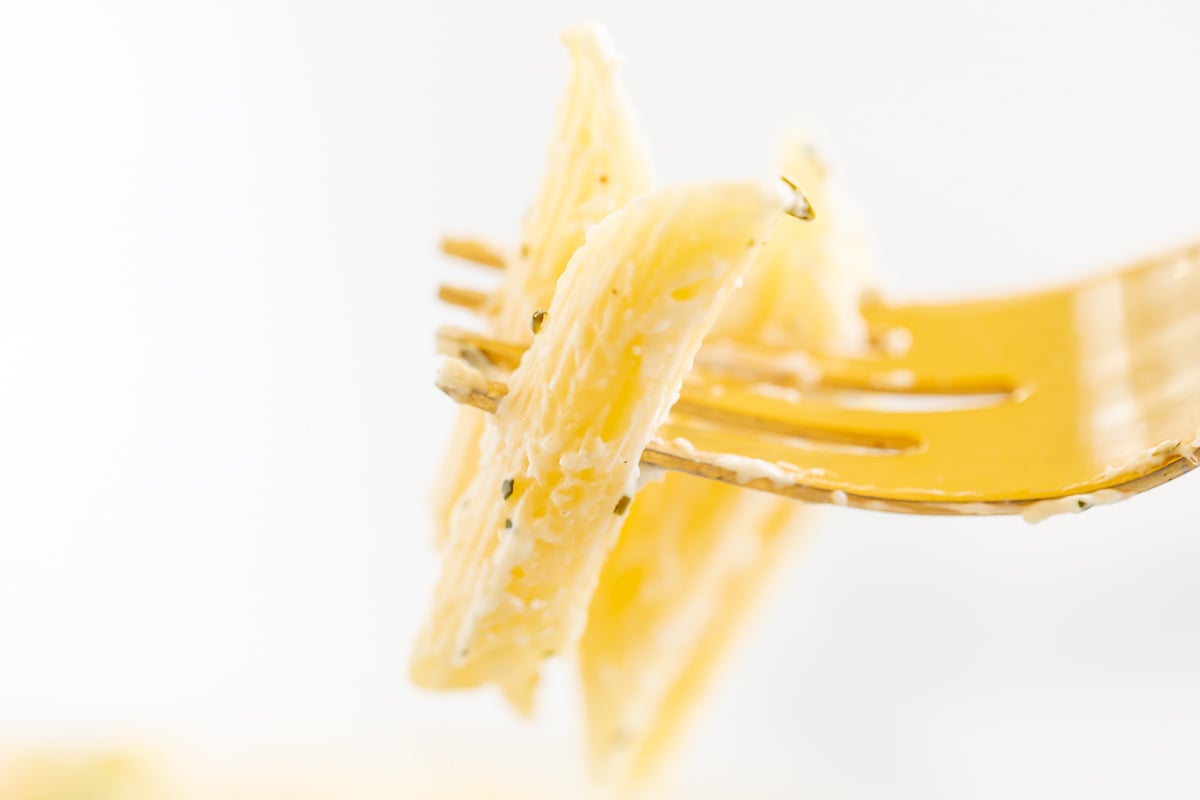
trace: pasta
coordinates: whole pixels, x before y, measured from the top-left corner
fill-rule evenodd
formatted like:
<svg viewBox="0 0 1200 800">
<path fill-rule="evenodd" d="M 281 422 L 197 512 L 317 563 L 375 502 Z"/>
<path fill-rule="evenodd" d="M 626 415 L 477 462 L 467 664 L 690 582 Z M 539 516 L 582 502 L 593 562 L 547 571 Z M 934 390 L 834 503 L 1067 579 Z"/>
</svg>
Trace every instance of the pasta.
<svg viewBox="0 0 1200 800">
<path fill-rule="evenodd" d="M 784 552 L 818 511 L 795 502 L 678 473 L 667 473 L 662 481 L 647 486 L 639 496 L 607 562 L 588 614 L 588 625 L 580 646 L 580 672 L 584 693 L 590 755 L 597 772 L 609 783 L 641 782 L 653 778 L 704 691 L 725 651 Z M 843 269 L 837 259 L 848 251 L 836 243 L 854 235 L 853 228 L 828 211 L 825 170 L 804 138 L 796 135 L 786 143 L 781 164 L 786 174 L 799 178 L 819 212 L 816 221 L 804 225 L 785 219 L 748 269 L 744 287 L 735 293 L 713 326 L 704 347 L 724 341 L 751 344 L 766 342 L 805 349 L 851 348 L 862 343 L 865 333 L 856 308 L 865 269 Z"/>
<path fill-rule="evenodd" d="M 519 710 L 530 711 L 541 661 L 577 644 L 590 750 L 595 770 L 615 785 L 647 781 L 656 775 L 774 566 L 816 512 L 796 502 L 673 472 L 639 487 L 639 455 L 670 409 L 698 350 L 718 358 L 727 345 L 852 352 L 866 341 L 857 305 L 868 275 L 861 235 L 831 193 L 826 169 L 803 135 L 787 138 L 780 166 L 822 210 L 811 225 L 774 219 L 797 198 L 779 181 L 651 189 L 651 169 L 614 71 L 611 49 L 595 26 L 578 26 L 565 33 L 573 67 L 536 200 L 522 230 L 522 241 L 486 311 L 492 334 L 528 346 L 492 419 L 474 408 L 462 411 L 434 500 L 444 564 L 430 615 L 413 652 L 412 677 L 421 686 L 444 690 L 496 683 Z M 444 372 L 465 384 L 497 378 L 484 363 L 482 376 L 457 367 Z"/>
<path fill-rule="evenodd" d="M 510 256 L 501 285 L 489 304 L 488 317 L 495 337 L 521 343 L 531 341 L 531 314 L 548 307 L 556 283 L 572 254 L 581 246 L 590 227 L 653 183 L 649 157 L 638 133 L 617 74 L 617 59 L 604 31 L 593 23 L 569 27 L 561 36 L 571 55 L 571 73 L 558 111 L 540 188 L 522 229 L 522 245 Z M 462 494 L 475 471 L 479 455 L 478 444 L 484 430 L 484 414 L 475 408 L 462 407 L 434 487 L 435 532 L 439 543 L 446 539 L 451 509 Z"/>
<path fill-rule="evenodd" d="M 633 200 L 594 227 L 558 282 L 545 324 L 509 380 L 509 387 L 483 437 L 478 469 L 451 516 L 443 568 L 430 615 L 415 647 L 411 672 L 416 683 L 432 688 L 455 688 L 498 682 L 512 698 L 524 701 L 531 695 L 541 660 L 577 642 L 604 557 L 611 548 L 636 487 L 640 454 L 671 408 L 704 335 L 782 211 L 796 203 L 795 195 L 777 180 L 661 189 Z"/>
</svg>

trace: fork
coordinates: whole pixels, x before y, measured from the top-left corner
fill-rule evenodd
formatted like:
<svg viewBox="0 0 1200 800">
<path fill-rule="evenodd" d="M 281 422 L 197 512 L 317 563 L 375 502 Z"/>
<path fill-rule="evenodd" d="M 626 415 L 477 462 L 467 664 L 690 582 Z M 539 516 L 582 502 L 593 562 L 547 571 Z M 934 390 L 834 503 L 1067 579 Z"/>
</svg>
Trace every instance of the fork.
<svg viewBox="0 0 1200 800">
<path fill-rule="evenodd" d="M 856 354 L 789 352 L 706 341 L 668 419 L 643 452 L 641 463 L 815 502 L 900 513 L 989 515 L 1021 513 L 1031 521 L 1121 500 L 1169 481 L 1200 465 L 1200 242 L 1062 287 L 998 298 L 952 303 L 891 304 L 872 296 L 861 304 L 870 332 L 868 347 Z M 517 364 L 524 347 L 445 326 L 438 331 L 438 352 L 485 365 L 500 379 Z M 504 268 L 504 253 L 481 242 L 467 238 L 442 240 L 442 251 L 489 267 Z M 463 392 L 441 387 L 459 401 L 491 412 L 506 390 L 502 380 L 494 380 L 484 389 Z M 485 307 L 487 294 L 446 284 L 438 289 L 441 301 L 474 310 Z"/>
</svg>

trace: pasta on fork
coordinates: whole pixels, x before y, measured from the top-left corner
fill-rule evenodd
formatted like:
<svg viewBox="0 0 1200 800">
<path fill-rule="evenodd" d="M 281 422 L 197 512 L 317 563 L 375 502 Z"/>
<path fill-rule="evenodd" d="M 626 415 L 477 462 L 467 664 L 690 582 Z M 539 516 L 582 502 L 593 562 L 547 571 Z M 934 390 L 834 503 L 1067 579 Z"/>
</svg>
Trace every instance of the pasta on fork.
<svg viewBox="0 0 1200 800">
<path fill-rule="evenodd" d="M 582 245 L 587 231 L 608 214 L 651 187 L 653 180 L 649 156 L 635 125 L 616 72 L 616 58 L 604 32 L 592 25 L 579 25 L 565 30 L 562 37 L 572 57 L 566 93 L 559 107 L 541 185 L 522 229 L 522 244 L 508 258 L 501 284 L 485 310 L 497 338 L 526 345 L 532 338 L 530 319 L 535 311 L 547 309 L 557 281 L 573 253 Z M 484 428 L 484 415 L 476 409 L 462 407 L 434 488 L 435 523 L 439 542 L 445 538 L 451 510 L 477 468 L 478 444 Z"/>
<path fill-rule="evenodd" d="M 519 697 L 536 679 L 539 662 L 577 641 L 601 567 L 636 491 L 640 454 L 673 405 L 692 360 L 721 307 L 782 212 L 796 205 L 796 196 L 780 181 L 665 188 L 635 199 L 594 227 L 559 281 L 543 327 L 512 376 L 481 443 L 479 468 L 451 515 L 444 571 L 437 589 L 430 621 L 417 643 L 412 672 L 418 683 L 435 688 L 454 688 L 495 681 Z"/>
<path fill-rule="evenodd" d="M 444 565 L 428 619 L 413 651 L 412 677 L 421 686 L 445 690 L 495 684 L 522 713 L 531 710 L 540 666 L 544 659 L 577 647 L 593 765 L 613 785 L 652 780 L 781 552 L 805 526 L 813 511 L 799 503 L 682 474 L 639 474 L 639 457 L 675 402 L 698 351 L 718 355 L 724 343 L 853 350 L 866 336 L 856 308 L 865 277 L 853 228 L 836 212 L 809 225 L 780 215 L 812 217 L 805 194 L 777 179 L 653 189 L 649 161 L 616 78 L 615 61 L 601 30 L 585 24 L 563 34 L 573 60 L 540 187 L 517 253 L 506 256 L 500 288 L 480 305 L 493 337 L 527 349 L 510 376 L 478 353 L 464 352 L 472 364 L 451 361 L 438 381 L 449 392 L 485 394 L 499 377 L 508 381 L 492 415 L 464 406 L 435 490 L 435 515 Z M 803 136 L 789 138 L 780 165 L 822 208 L 829 206 L 826 169 Z"/>
<path fill-rule="evenodd" d="M 643 488 L 605 565 L 589 611 L 579 658 L 592 763 L 610 783 L 649 781 L 673 748 L 729 646 L 785 553 L 819 513 L 818 509 L 794 501 L 677 472 L 666 472 L 662 479 Z M 801 184 L 820 215 L 806 225 L 781 223 L 748 268 L 743 287 L 735 292 L 715 322 L 702 349 L 718 353 L 724 343 L 765 343 L 793 349 L 850 350 L 863 346 L 866 335 L 857 304 L 870 270 L 862 257 L 851 261 L 863 248 L 852 213 L 830 196 L 827 172 L 807 138 L 794 134 L 785 143 L 779 167 Z"/>
</svg>

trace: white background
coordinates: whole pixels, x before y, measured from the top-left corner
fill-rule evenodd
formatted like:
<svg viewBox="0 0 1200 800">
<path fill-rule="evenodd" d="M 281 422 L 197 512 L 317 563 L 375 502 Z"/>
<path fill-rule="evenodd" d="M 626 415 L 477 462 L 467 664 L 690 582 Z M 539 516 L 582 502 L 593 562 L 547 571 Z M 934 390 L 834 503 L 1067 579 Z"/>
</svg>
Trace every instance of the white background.
<svg viewBox="0 0 1200 800">
<path fill-rule="evenodd" d="M 763 173 L 789 120 L 822 130 L 834 164 L 871 218 L 890 294 L 936 296 L 1047 283 L 1200 237 L 1200 16 L 1193 2 L 735 2 L 344 2 L 46 3 L 9 0 L 0 6 L 0 759 L 38 746 L 103 745 L 146 747 L 180 770 L 292 782 L 291 797 L 350 797 L 346 782 L 380 784 L 397 797 L 455 796 L 483 784 L 496 796 L 566 797 L 584 792 L 578 712 L 569 667 L 552 669 L 538 719 L 521 723 L 491 694 L 423 695 L 406 684 L 406 655 L 434 575 L 426 494 L 453 408 L 431 385 L 433 327 L 459 318 L 432 301 L 439 279 L 477 277 L 435 255 L 439 231 L 477 231 L 511 238 L 532 191 L 566 65 L 555 31 L 576 18 L 602 18 L 627 58 L 626 78 L 665 182 Z M 1200 792 L 1200 479 L 1192 476 L 1123 505 L 1029 527 L 1018 521 L 901 518 L 838 510 L 786 568 L 698 722 L 675 773 L 678 797 L 995 798 L 1196 797 Z"/>
</svg>

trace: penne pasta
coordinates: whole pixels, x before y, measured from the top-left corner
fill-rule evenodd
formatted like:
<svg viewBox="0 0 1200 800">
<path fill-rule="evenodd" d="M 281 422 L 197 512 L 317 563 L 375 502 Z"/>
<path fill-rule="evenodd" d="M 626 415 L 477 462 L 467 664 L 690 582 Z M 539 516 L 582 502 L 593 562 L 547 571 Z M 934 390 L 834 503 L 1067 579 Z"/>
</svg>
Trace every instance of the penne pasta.
<svg viewBox="0 0 1200 800">
<path fill-rule="evenodd" d="M 436 590 L 431 613 L 415 647 L 411 672 L 418 685 L 443 689 L 498 683 L 518 702 L 530 694 L 542 660 L 577 642 L 601 568 L 635 493 L 641 452 L 672 406 L 704 336 L 780 214 L 797 200 L 780 181 L 668 188 L 635 199 L 594 227 L 559 281 L 543 327 L 512 376 L 482 441 L 479 469 L 451 515 L 443 572 Z"/>
<path fill-rule="evenodd" d="M 652 781 L 703 696 L 733 637 L 743 624 L 772 571 L 818 511 L 789 500 L 676 473 L 667 473 L 663 480 L 643 489 L 603 570 L 579 647 L 590 756 L 595 770 L 610 785 Z M 824 169 L 802 137 L 790 138 L 782 162 L 788 175 L 799 177 L 817 211 L 816 221 L 803 225 L 784 219 L 748 269 L 744 287 L 735 293 L 715 323 L 708 338 L 750 344 L 767 341 L 796 348 L 860 347 L 866 334 L 857 310 L 863 270 L 855 266 L 846 273 L 835 259 L 845 257 L 838 243 L 853 235 L 853 228 L 824 202 L 828 195 Z"/>
<path fill-rule="evenodd" d="M 865 325 L 859 312 L 859 302 L 872 277 L 867 241 L 853 208 L 827 173 L 827 168 L 808 139 L 796 132 L 786 138 L 779 161 L 782 172 L 803 188 L 817 213 L 806 225 L 782 225 L 749 269 L 744 288 L 735 294 L 713 328 L 709 341 L 728 340 L 743 344 L 822 351 L 859 350 L 866 342 Z"/>
<path fill-rule="evenodd" d="M 419 685 L 445 690 L 497 683 L 515 707 L 528 714 L 542 660 L 578 643 L 590 755 L 595 768 L 611 784 L 645 783 L 657 775 L 777 563 L 817 512 L 792 501 L 670 472 L 639 490 L 637 460 L 673 403 L 702 341 L 715 362 L 728 344 L 795 350 L 851 352 L 867 343 L 858 304 L 869 274 L 862 237 L 806 138 L 796 134 L 786 141 L 780 166 L 793 184 L 803 185 L 818 214 L 810 224 L 773 220 L 796 199 L 782 184 L 749 183 L 649 191 L 652 170 L 616 76 L 612 51 L 601 31 L 585 24 L 563 34 L 573 62 L 535 202 L 523 225 L 521 243 L 485 309 L 492 336 L 528 347 L 493 415 L 463 408 L 434 494 L 444 566 L 429 617 L 413 653 L 412 676 Z M 485 360 L 453 373 L 475 381 L 498 377 Z"/>
<path fill-rule="evenodd" d="M 558 109 L 541 182 L 533 205 L 524 222 L 519 249 L 510 256 L 499 287 L 487 309 L 493 335 L 506 341 L 526 343 L 532 338 L 531 315 L 548 307 L 556 282 L 591 227 L 634 196 L 648 190 L 653 182 L 650 160 L 635 123 L 617 73 L 618 60 L 604 30 L 594 24 L 581 24 L 566 29 L 561 36 L 570 53 L 571 67 L 566 90 Z M 476 473 L 486 414 L 470 407 L 461 408 L 432 491 L 437 542 L 445 541 L 451 509 Z"/>
</svg>

